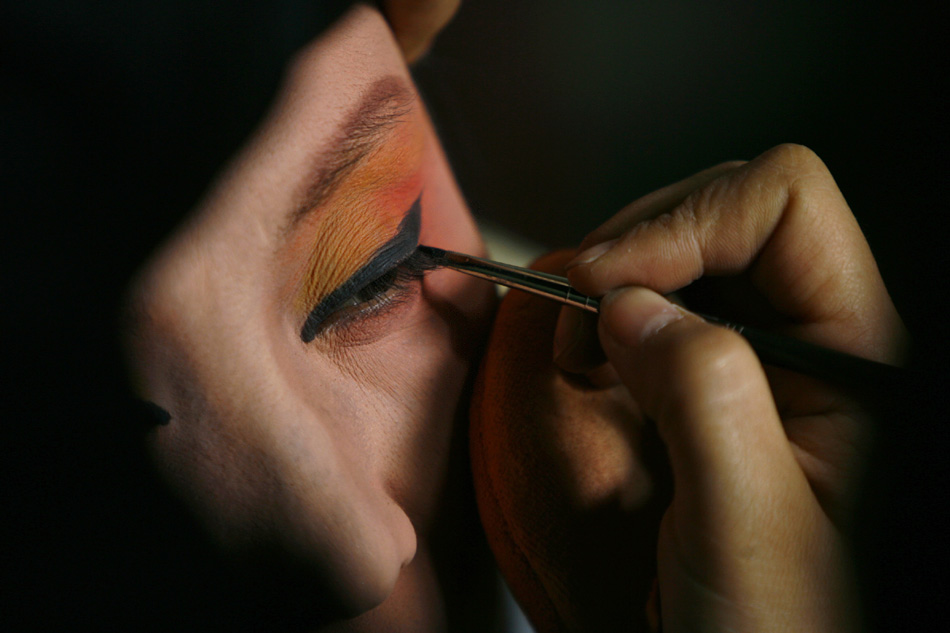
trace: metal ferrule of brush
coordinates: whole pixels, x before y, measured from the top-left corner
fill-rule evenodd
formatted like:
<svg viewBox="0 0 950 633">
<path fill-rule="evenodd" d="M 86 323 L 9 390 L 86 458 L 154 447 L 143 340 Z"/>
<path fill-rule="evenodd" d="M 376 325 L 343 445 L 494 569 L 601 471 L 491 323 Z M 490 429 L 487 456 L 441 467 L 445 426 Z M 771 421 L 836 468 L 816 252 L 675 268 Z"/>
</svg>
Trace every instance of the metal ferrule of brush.
<svg viewBox="0 0 950 633">
<path fill-rule="evenodd" d="M 763 363 L 796 371 L 844 388 L 856 395 L 870 399 L 887 399 L 890 394 L 901 393 L 914 387 L 921 377 L 904 369 L 817 345 L 774 332 L 752 328 L 709 315 L 697 314 L 702 318 L 712 323 L 734 330 L 748 341 Z M 599 312 L 599 301 L 575 291 L 566 278 L 483 259 L 468 255 L 420 245 L 417 249 L 432 260 L 433 267 L 443 266 L 499 284 L 545 297 L 592 312 Z"/>
<path fill-rule="evenodd" d="M 528 271 L 514 266 L 510 266 L 468 255 L 446 251 L 444 256 L 448 266 L 456 270 L 506 286 L 548 298 L 556 295 L 565 303 L 590 312 L 599 312 L 599 300 L 576 291 L 561 277 L 537 271 Z"/>
</svg>

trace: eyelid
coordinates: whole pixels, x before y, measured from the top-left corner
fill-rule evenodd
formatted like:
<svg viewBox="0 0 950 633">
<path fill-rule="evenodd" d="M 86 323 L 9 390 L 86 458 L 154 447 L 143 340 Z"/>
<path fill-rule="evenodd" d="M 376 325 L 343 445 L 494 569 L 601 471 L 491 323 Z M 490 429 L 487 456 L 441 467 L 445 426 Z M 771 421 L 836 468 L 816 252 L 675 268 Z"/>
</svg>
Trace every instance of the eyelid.
<svg viewBox="0 0 950 633">
<path fill-rule="evenodd" d="M 366 336 L 354 337 L 354 329 L 366 327 L 367 323 L 376 319 L 390 316 L 393 310 L 406 303 L 417 290 L 418 284 L 424 277 L 424 273 L 408 269 L 399 264 L 395 269 L 388 271 L 382 277 L 393 275 L 393 279 L 384 286 L 375 291 L 373 295 L 355 304 L 342 306 L 324 320 L 316 336 L 343 336 L 349 339 L 357 338 L 362 339 Z"/>
<path fill-rule="evenodd" d="M 419 296 L 422 281 L 428 271 L 438 268 L 433 259 L 416 250 L 408 258 L 382 275 L 379 280 L 391 275 L 394 277 L 372 297 L 356 305 L 344 307 L 325 320 L 318 336 L 327 338 L 336 346 L 355 346 L 370 343 L 393 330 L 394 321 L 403 310 L 408 310 Z M 374 281 L 369 284 L 367 288 L 373 285 Z"/>
<path fill-rule="evenodd" d="M 322 299 L 311 311 L 301 329 L 300 336 L 305 343 L 310 342 L 322 328 L 322 323 L 348 300 L 366 286 L 389 272 L 396 266 L 412 258 L 415 253 L 421 228 L 421 192 L 402 220 L 393 238 L 377 250 L 370 261 L 339 286 Z"/>
</svg>

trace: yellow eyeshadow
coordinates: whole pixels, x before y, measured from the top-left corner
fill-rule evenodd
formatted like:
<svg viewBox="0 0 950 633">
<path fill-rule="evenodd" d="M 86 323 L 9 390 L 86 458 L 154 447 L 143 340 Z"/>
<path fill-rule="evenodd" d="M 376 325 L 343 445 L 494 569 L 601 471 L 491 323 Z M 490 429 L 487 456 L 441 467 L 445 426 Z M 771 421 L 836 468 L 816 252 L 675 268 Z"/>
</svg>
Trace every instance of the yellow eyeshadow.
<svg viewBox="0 0 950 633">
<path fill-rule="evenodd" d="M 418 115 L 412 114 L 409 119 L 398 124 L 384 143 L 364 159 L 346 178 L 321 209 L 316 210 L 301 229 L 312 246 L 304 247 L 308 252 L 300 286 L 293 303 L 296 313 L 307 313 L 328 295 L 369 262 L 373 255 L 396 234 L 400 223 L 420 191 L 422 178 L 420 171 L 426 139 L 426 126 Z"/>
<path fill-rule="evenodd" d="M 320 222 L 319 230 L 325 238 L 317 241 L 310 255 L 306 270 L 308 272 L 295 307 L 301 312 L 307 312 L 369 262 L 373 254 L 396 234 L 404 210 L 397 213 L 386 213 L 379 211 L 372 213 L 359 213 L 342 206 L 338 211 L 326 214 L 325 221 Z"/>
</svg>

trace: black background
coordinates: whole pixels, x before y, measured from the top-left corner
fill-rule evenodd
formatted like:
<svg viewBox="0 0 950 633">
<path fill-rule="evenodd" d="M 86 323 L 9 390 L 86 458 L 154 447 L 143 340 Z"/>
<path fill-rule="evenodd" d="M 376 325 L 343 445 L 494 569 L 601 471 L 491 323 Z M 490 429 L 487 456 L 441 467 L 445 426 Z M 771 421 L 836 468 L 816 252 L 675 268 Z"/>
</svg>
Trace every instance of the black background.
<svg viewBox="0 0 950 633">
<path fill-rule="evenodd" d="M 472 210 L 549 247 L 571 246 L 630 200 L 720 161 L 752 157 L 783 141 L 807 144 L 827 162 L 869 239 L 884 277 L 917 343 L 916 364 L 934 378 L 900 400 L 884 419 L 882 448 L 874 462 L 859 540 L 872 620 L 880 630 L 912 628 L 938 609 L 945 549 L 946 435 L 943 413 L 946 338 L 947 139 L 946 134 L 945 9 L 908 3 L 646 2 L 559 2 L 467 1 L 430 54 L 414 70 Z M 165 2 L 139 3 L 37 1 L 0 4 L 0 180 L 3 211 L 3 509 L 14 535 L 5 540 L 3 611 L 17 630 L 138 628 L 258 629 L 282 615 L 267 611 L 268 597 L 214 555 L 176 504 L 167 499 L 146 465 L 140 441 L 149 419 L 127 399 L 115 339 L 118 300 L 131 273 L 196 202 L 226 159 L 239 147 L 270 103 L 288 57 L 339 12 L 338 4 L 302 0 L 264 3 Z"/>
</svg>

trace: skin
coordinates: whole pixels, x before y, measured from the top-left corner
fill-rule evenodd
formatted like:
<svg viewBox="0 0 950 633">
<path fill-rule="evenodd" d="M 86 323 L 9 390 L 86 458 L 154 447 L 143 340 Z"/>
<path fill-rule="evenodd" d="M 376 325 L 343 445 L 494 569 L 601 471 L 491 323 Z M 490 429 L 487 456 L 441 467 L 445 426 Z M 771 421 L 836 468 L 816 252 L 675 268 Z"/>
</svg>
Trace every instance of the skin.
<svg viewBox="0 0 950 633">
<path fill-rule="evenodd" d="M 533 463 L 522 450 L 507 460 L 558 475 L 522 488 L 528 501 L 555 498 L 560 514 L 537 532 L 526 514 L 509 513 L 510 528 L 534 538 L 533 547 L 546 558 L 555 605 L 534 622 L 580 630 L 648 626 L 639 610 L 599 607 L 646 602 L 652 568 L 642 564 L 644 551 L 657 563 L 664 630 L 844 630 L 855 627 L 847 537 L 851 506 L 867 441 L 868 413 L 855 402 L 800 377 L 762 369 L 743 340 L 686 314 L 661 296 L 708 276 L 728 277 L 683 291 L 731 316 L 879 360 L 898 360 L 904 333 L 855 222 L 823 164 L 803 147 L 777 148 L 751 163 L 722 165 L 634 203 L 586 239 L 568 274 L 580 291 L 605 296 L 600 322 L 568 313 L 508 321 L 532 326 L 531 335 L 496 341 L 493 350 L 529 344 L 509 370 L 543 383 L 534 396 L 548 408 L 521 408 L 533 440 L 507 449 L 547 447 Z M 309 174 L 361 92 L 383 75 L 409 82 L 404 62 L 421 56 L 458 6 L 455 1 L 383 1 L 384 14 L 359 6 L 297 57 L 272 114 L 187 223 L 153 257 L 130 290 L 128 343 L 131 371 L 140 394 L 169 410 L 173 420 L 150 437 L 155 461 L 220 546 L 233 556 L 264 555 L 286 564 L 268 583 L 293 570 L 303 604 L 314 603 L 305 624 L 330 630 L 441 630 L 453 623 L 487 631 L 492 624 L 453 614 L 460 603 L 487 605 L 491 595 L 462 587 L 463 602 L 454 601 L 438 570 L 457 570 L 436 546 L 440 532 L 462 543 L 473 517 L 445 502 L 458 491 L 451 454 L 466 386 L 491 304 L 488 287 L 457 275 L 433 273 L 407 302 L 358 329 L 304 346 L 299 337 L 309 263 L 344 270 L 369 254 L 347 252 L 348 261 L 312 261 L 316 235 L 286 238 L 287 212 L 298 206 Z M 424 206 L 422 242 L 478 254 L 483 249 L 424 116 L 425 143 L 418 175 Z M 676 493 L 668 500 L 644 443 L 649 418 L 671 461 Z M 327 215 L 314 214 L 307 220 L 318 235 Z M 562 545 L 543 540 L 552 533 L 570 536 Z M 619 507 L 604 512 L 603 500 L 620 500 Z M 560 371 L 549 362 L 552 337 Z M 629 528 L 660 540 L 630 538 Z M 527 590 L 509 573 L 516 596 Z M 562 271 L 567 256 L 545 264 Z M 588 384 L 566 376 L 580 371 Z"/>
<path fill-rule="evenodd" d="M 663 296 L 677 291 L 685 304 L 878 361 L 900 363 L 907 336 L 856 221 L 823 162 L 805 147 L 789 145 L 775 148 L 750 162 L 721 165 L 634 202 L 584 240 L 580 254 L 543 262 L 548 269 L 565 270 L 578 291 L 604 298 L 598 320 L 564 309 L 557 324 L 526 299 L 499 341 L 497 324 L 486 365 L 495 349 L 520 344 L 517 355 L 537 364 L 524 371 L 502 360 L 495 363 L 496 384 L 518 384 L 523 392 L 537 394 L 537 402 L 488 412 L 476 408 L 477 433 L 490 437 L 502 427 L 512 436 L 483 450 L 483 472 L 494 477 L 488 494 L 480 482 L 480 500 L 492 494 L 512 533 L 519 530 L 531 539 L 531 582 L 520 585 L 530 604 L 554 604 L 531 614 L 541 630 L 650 630 L 661 616 L 664 631 L 844 631 L 861 629 L 849 539 L 855 499 L 873 431 L 874 410 L 804 376 L 764 367 L 739 334 L 706 323 Z M 554 354 L 562 372 L 550 371 L 540 359 L 544 337 L 517 328 L 528 310 L 538 312 L 533 324 L 555 335 Z M 561 530 L 539 525 L 524 502 L 557 509 Z M 672 492 L 650 442 L 650 434 L 658 436 L 669 464 Z M 507 479 L 498 464 L 514 458 L 514 451 L 527 473 Z M 516 499 L 523 480 L 541 482 L 529 501 Z M 618 605 L 617 585 L 646 610 Z M 496 552 L 511 546 L 496 533 L 489 535 Z M 631 544 L 634 529 L 657 539 Z M 587 372 L 594 380 L 565 380 L 563 376 Z M 600 560 L 616 570 L 610 575 L 589 561 Z M 656 572 L 659 602 L 648 580 Z M 577 420 L 586 426 L 582 442 L 577 435 Z M 497 404 L 498 393 L 478 394 Z M 541 344 L 517 342 L 527 336 Z"/>
<path fill-rule="evenodd" d="M 394 31 L 397 39 L 407 59 L 411 64 L 425 54 L 431 46 L 434 38 L 446 25 L 457 11 L 460 5 L 460 0 L 382 0 L 382 8 Z"/>
<path fill-rule="evenodd" d="M 653 419 L 669 453 L 675 493 L 660 525 L 657 558 L 664 630 L 784 630 L 847 631 L 861 628 L 848 540 L 856 495 L 873 430 L 873 410 L 805 377 L 762 367 L 749 346 L 737 333 L 707 324 L 661 297 L 705 275 L 727 277 L 712 294 L 720 309 L 801 338 L 870 359 L 895 364 L 902 360 L 907 335 L 882 281 L 865 239 L 825 164 L 806 147 L 786 145 L 774 149 L 747 164 L 723 166 L 695 182 L 679 186 L 650 202 L 626 209 L 583 244 L 611 244 L 580 255 L 568 274 L 580 290 L 606 295 L 598 331 L 605 354 L 646 417 Z"/>
<path fill-rule="evenodd" d="M 162 406 L 172 417 L 148 438 L 155 463 L 220 548 L 236 560 L 267 561 L 274 573 L 260 582 L 281 585 L 287 613 L 299 614 L 306 627 L 333 630 L 440 630 L 461 621 L 459 628 L 491 626 L 489 609 L 479 617 L 458 617 L 456 596 L 446 589 L 444 573 L 466 563 L 465 579 L 453 581 L 454 592 L 487 604 L 491 580 L 488 557 L 473 565 L 465 548 L 438 548 L 440 538 L 479 544 L 464 470 L 451 467 L 474 361 L 494 303 L 491 287 L 460 275 L 434 273 L 412 284 L 393 309 L 347 322 L 307 344 L 299 334 L 316 293 L 310 272 L 345 277 L 391 236 L 399 219 L 421 193 L 421 241 L 466 252 L 483 252 L 483 245 L 451 175 L 423 107 L 414 93 L 403 54 L 381 13 L 358 4 L 295 58 L 272 112 L 192 215 L 149 261 L 130 289 L 126 338 L 132 378 L 139 395 Z M 344 123 L 365 95 L 382 78 L 402 84 L 411 95 L 411 114 L 401 117 L 373 154 L 344 180 L 338 192 L 294 224 L 290 219 L 306 202 Z M 362 239 L 340 240 L 340 227 L 357 227 Z"/>
</svg>

